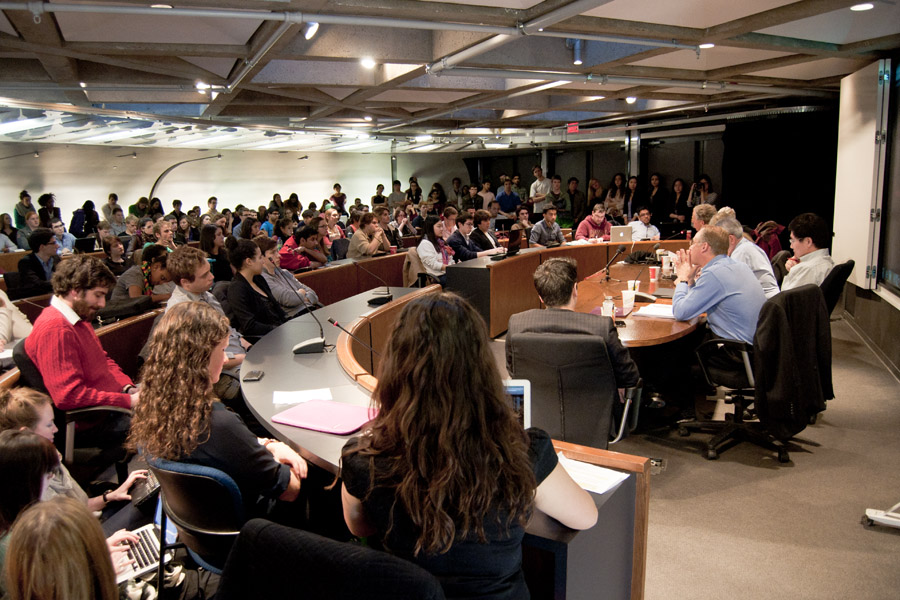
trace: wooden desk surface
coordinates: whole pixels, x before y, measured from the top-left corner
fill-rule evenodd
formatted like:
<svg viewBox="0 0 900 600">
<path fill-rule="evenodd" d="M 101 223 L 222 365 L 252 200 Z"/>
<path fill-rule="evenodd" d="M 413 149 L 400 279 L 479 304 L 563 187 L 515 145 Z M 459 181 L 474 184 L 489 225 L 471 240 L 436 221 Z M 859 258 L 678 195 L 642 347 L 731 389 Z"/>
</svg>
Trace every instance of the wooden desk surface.
<svg viewBox="0 0 900 600">
<path fill-rule="evenodd" d="M 605 282 L 605 275 L 595 274 L 578 283 L 578 298 L 575 311 L 589 313 L 601 305 L 607 296 L 611 296 L 618 307 L 622 305 L 621 292 L 627 288 L 627 281 L 639 275 L 641 292 L 653 293 L 658 288 L 674 288 L 671 281 L 650 282 L 649 267 L 638 265 L 616 264 L 610 267 L 611 281 Z M 636 302 L 634 311 L 625 318 L 626 326 L 618 328 L 619 338 L 626 347 L 652 346 L 676 340 L 693 332 L 704 319 L 699 317 L 686 321 L 677 321 L 670 319 L 636 316 L 634 312 L 647 303 Z M 660 298 L 656 303 L 671 304 L 671 300 Z"/>
</svg>

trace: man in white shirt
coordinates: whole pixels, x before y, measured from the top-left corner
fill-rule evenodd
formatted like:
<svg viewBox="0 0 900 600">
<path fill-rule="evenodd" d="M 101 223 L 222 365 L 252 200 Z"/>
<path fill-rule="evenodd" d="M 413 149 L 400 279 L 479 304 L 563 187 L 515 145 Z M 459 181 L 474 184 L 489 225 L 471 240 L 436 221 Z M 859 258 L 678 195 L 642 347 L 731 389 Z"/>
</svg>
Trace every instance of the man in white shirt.
<svg viewBox="0 0 900 600">
<path fill-rule="evenodd" d="M 781 285 L 782 291 L 808 284 L 820 285 L 835 265 L 827 247 L 831 237 L 831 231 L 823 219 L 814 213 L 804 213 L 794 218 L 788 226 L 790 233 L 790 245 L 794 256 L 787 261 L 785 265 L 788 271 Z"/>
<path fill-rule="evenodd" d="M 651 240 L 656 240 L 660 239 L 660 233 L 657 227 L 650 223 L 651 217 L 651 213 L 648 208 L 642 207 L 639 211 L 638 216 L 639 220 L 629 223 L 632 229 L 632 241 Z"/>
<path fill-rule="evenodd" d="M 767 299 L 772 297 L 780 292 L 769 258 L 764 250 L 744 237 L 742 225 L 735 218 L 723 218 L 715 223 L 729 234 L 729 246 L 728 255 L 734 260 L 746 264 L 753 272 L 760 284 Z"/>
<path fill-rule="evenodd" d="M 537 180 L 532 183 L 529 196 L 533 203 L 533 210 L 534 214 L 543 214 L 545 207 L 550 203 L 546 201 L 546 195 L 550 192 L 551 184 L 550 180 L 544 177 L 542 167 L 538 166 L 533 167 L 533 173 Z"/>
</svg>

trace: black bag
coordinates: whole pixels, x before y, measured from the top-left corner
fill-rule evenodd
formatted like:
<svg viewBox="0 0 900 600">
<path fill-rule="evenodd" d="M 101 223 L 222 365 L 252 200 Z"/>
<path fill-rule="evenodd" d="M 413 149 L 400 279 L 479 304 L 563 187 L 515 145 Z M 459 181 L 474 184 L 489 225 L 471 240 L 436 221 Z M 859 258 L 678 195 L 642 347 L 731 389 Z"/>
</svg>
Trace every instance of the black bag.
<svg viewBox="0 0 900 600">
<path fill-rule="evenodd" d="M 148 312 L 154 308 L 154 303 L 151 296 L 141 296 L 136 298 L 129 298 L 106 306 L 98 312 L 94 320 L 97 325 L 107 325 L 128 317 L 139 315 Z"/>
</svg>

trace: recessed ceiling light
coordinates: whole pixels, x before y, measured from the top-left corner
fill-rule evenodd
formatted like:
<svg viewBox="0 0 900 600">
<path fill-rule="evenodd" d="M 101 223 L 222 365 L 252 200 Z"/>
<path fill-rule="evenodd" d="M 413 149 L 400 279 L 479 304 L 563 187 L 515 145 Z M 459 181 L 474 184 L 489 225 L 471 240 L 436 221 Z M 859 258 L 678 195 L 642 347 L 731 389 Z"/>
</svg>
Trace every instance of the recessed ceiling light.
<svg viewBox="0 0 900 600">
<path fill-rule="evenodd" d="M 374 118 L 370 115 L 364 115 L 363 119 L 367 122 L 371 122 L 373 119 Z"/>
<path fill-rule="evenodd" d="M 710 43 L 703 43 L 698 46 L 701 49 L 707 49 L 714 48 L 716 44 Z"/>
<path fill-rule="evenodd" d="M 361 59 L 360 63 L 363 67 L 367 69 L 371 69 L 375 67 L 376 63 L 374 59 L 370 57 L 365 57 Z"/>
<path fill-rule="evenodd" d="M 629 104 L 634 104 L 638 98 L 630 96 L 628 97 L 626 97 L 626 102 Z"/>
<path fill-rule="evenodd" d="M 850 7 L 850 10 L 858 12 L 870 10 L 874 8 L 874 3 L 859 3 L 861 4 L 854 5 Z"/>
</svg>

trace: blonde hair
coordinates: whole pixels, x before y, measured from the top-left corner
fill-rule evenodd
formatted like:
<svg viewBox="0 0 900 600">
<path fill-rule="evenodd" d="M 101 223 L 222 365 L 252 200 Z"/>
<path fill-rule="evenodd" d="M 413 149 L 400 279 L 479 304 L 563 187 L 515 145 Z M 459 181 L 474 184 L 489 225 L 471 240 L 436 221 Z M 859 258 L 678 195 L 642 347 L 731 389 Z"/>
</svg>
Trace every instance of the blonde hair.
<svg viewBox="0 0 900 600">
<path fill-rule="evenodd" d="M 24 427 L 32 431 L 38 423 L 40 416 L 38 411 L 41 407 L 51 404 L 51 398 L 47 395 L 27 387 L 19 387 L 14 389 L 0 391 L 0 431 L 8 429 L 19 429 Z"/>
<path fill-rule="evenodd" d="M 177 461 L 191 453 L 209 436 L 209 419 L 213 403 L 216 399 L 210 379 L 209 366 L 212 350 L 229 335 L 228 319 L 207 304 L 200 302 L 189 302 L 176 305 L 167 311 L 151 335 L 149 356 L 141 371 L 141 400 L 135 408 L 127 445 L 135 450 L 139 447 L 155 457 Z"/>
<path fill-rule="evenodd" d="M 716 214 L 709 220 L 709 225 L 715 225 L 719 223 L 722 219 L 730 218 L 736 220 L 736 214 L 733 208 L 726 206 L 718 210 Z"/>
<path fill-rule="evenodd" d="M 99 523 L 83 504 L 71 498 L 59 496 L 48 501 L 38 503 L 23 511 L 11 529 L 4 573 L 8 600 L 117 600 L 118 594 L 115 574 L 106 542 Z"/>
</svg>

